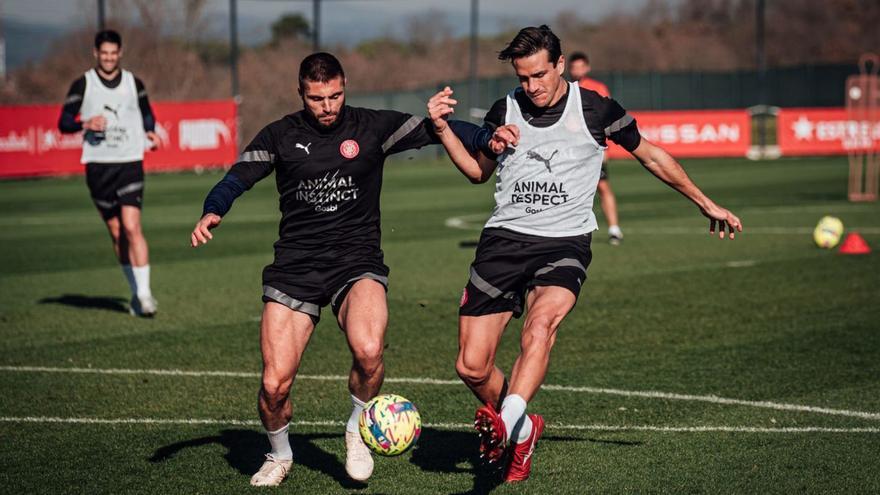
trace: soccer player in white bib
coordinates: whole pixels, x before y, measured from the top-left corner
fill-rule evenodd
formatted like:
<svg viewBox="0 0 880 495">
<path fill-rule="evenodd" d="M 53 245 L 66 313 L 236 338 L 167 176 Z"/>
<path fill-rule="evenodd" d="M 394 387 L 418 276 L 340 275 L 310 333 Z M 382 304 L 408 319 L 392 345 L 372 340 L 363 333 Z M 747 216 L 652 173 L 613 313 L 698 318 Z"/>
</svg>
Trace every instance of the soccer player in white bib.
<svg viewBox="0 0 880 495">
<path fill-rule="evenodd" d="M 431 98 L 427 108 L 440 139 L 455 164 L 474 182 L 484 182 L 496 173 L 495 207 L 482 233 L 461 302 L 459 325 L 459 351 L 456 366 L 459 376 L 483 404 L 476 412 L 475 426 L 481 438 L 480 454 L 490 462 L 502 463 L 505 482 L 523 481 L 529 477 L 534 449 L 544 429 L 544 418 L 525 411 L 544 380 L 558 327 L 575 304 L 591 260 L 590 241 L 597 224 L 592 208 L 602 165 L 607 137 L 625 148 L 654 175 L 693 202 L 709 222 L 709 233 L 733 239 L 735 231 L 742 231 L 741 221 L 732 213 L 712 202 L 688 177 L 684 170 L 667 152 L 640 136 L 634 120 L 617 102 L 564 80 L 565 63 L 559 40 L 546 25 L 522 29 L 498 57 L 511 62 L 521 86 L 496 102 L 486 116 L 482 152 L 470 154 L 444 121 L 453 110 L 452 91 L 448 87 Z M 521 334 L 521 351 L 508 377 L 495 365 L 495 354 L 504 330 L 512 318 L 527 311 Z"/>
<path fill-rule="evenodd" d="M 85 131 L 81 161 L 86 166 L 86 180 L 93 201 L 106 224 L 112 240 L 114 250 L 131 290 L 130 313 L 138 316 L 151 317 L 157 312 L 157 303 L 151 292 L 148 244 L 141 229 L 141 213 L 144 185 L 143 159 L 145 147 L 156 148 L 160 142 L 154 131 L 155 121 L 143 83 L 130 72 L 119 67 L 122 54 L 122 38 L 116 31 L 106 30 L 96 34 L 93 53 L 96 60 L 96 67 L 89 70 L 72 84 L 65 100 L 59 124 L 60 132 L 71 133 Z"/>
</svg>

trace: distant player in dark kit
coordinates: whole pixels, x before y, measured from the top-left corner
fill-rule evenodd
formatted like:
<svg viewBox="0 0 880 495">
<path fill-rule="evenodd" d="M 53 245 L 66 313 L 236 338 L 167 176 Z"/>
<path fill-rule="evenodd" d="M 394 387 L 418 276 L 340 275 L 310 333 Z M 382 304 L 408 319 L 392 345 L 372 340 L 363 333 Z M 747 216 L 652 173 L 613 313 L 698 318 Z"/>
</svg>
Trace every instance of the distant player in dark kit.
<svg viewBox="0 0 880 495">
<path fill-rule="evenodd" d="M 148 246 L 141 227 L 141 213 L 144 189 L 143 159 L 145 146 L 158 147 L 160 141 L 154 131 L 155 121 L 143 83 L 130 72 L 119 67 L 122 54 L 122 39 L 116 31 L 106 30 L 96 34 L 93 53 L 97 63 L 95 68 L 89 70 L 72 84 L 65 100 L 58 128 L 65 133 L 85 131 L 81 162 L 86 165 L 86 179 L 92 199 L 108 228 L 116 255 L 131 289 L 130 312 L 135 315 L 150 317 L 157 312 L 157 303 L 151 292 L 149 255 Z"/>
<path fill-rule="evenodd" d="M 487 181 L 497 169 L 494 210 L 483 231 L 460 304 L 458 375 L 484 405 L 476 411 L 475 426 L 481 437 L 480 455 L 504 466 L 504 479 L 508 482 L 524 481 L 530 475 L 534 449 L 544 429 L 544 419 L 538 414 L 526 414 L 527 403 L 534 397 L 546 377 L 551 352 L 561 320 L 573 309 L 591 261 L 591 233 L 598 228 L 592 206 L 608 138 L 632 153 L 650 172 L 692 201 L 709 220 L 709 231 L 723 237 L 742 230 L 740 219 L 702 194 L 672 156 L 640 136 L 634 119 L 615 101 L 564 81 L 565 62 L 559 40 L 546 25 L 522 29 L 498 57 L 510 61 L 522 85 L 494 104 L 485 119 L 485 127 L 493 132 L 493 138 L 510 144 L 498 155 L 496 146 L 473 156 L 443 120 L 453 110 L 449 87 L 430 99 L 428 109 L 442 143 L 455 163 L 474 182 Z M 526 316 L 521 335 L 521 350 L 508 379 L 495 364 L 495 355 L 504 330 L 512 318 L 521 316 L 525 310 Z"/>
<path fill-rule="evenodd" d="M 623 232 L 619 226 L 617 205 L 616 198 L 610 184 L 606 158 L 602 166 L 597 189 L 604 214 L 608 223 L 609 244 L 618 245 L 623 241 Z M 611 98 L 610 92 L 605 84 L 587 76 L 591 71 L 591 66 L 588 56 L 581 52 L 573 52 L 568 59 L 568 68 L 571 81 L 577 83 L 581 88 L 594 91 L 604 98 Z"/>
<path fill-rule="evenodd" d="M 236 197 L 275 171 L 282 215 L 273 263 L 263 269 L 263 311 L 261 329 L 263 369 L 258 408 L 272 448 L 260 470 L 250 480 L 254 486 L 274 486 L 280 484 L 292 467 L 293 456 L 287 435 L 292 412 L 289 394 L 305 349 L 323 308 L 329 304 L 340 328 L 345 333 L 353 358 L 349 379 L 352 407 L 345 431 L 346 471 L 353 480 L 366 481 L 372 474 L 374 462 L 358 431 L 358 420 L 365 403 L 377 395 L 384 379 L 383 349 L 387 318 L 386 291 L 389 273 L 380 246 L 380 195 L 384 162 L 392 154 L 439 142 L 428 119 L 398 112 L 345 106 L 345 76 L 340 62 L 330 53 L 315 53 L 303 59 L 299 72 L 299 92 L 305 109 L 286 116 L 262 129 L 220 183 L 208 194 L 202 217 L 190 235 L 193 248 L 207 242 Z M 473 131 L 479 131 L 477 125 L 457 123 Z"/>
</svg>

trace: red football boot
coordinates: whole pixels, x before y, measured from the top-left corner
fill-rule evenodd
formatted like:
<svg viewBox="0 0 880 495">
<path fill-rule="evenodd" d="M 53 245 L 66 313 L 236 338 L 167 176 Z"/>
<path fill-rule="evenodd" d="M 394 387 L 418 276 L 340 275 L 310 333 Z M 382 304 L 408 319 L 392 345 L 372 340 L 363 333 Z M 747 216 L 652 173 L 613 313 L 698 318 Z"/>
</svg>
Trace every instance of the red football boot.
<svg viewBox="0 0 880 495">
<path fill-rule="evenodd" d="M 532 430 L 528 438 L 523 442 L 512 445 L 510 458 L 507 465 L 504 475 L 504 481 L 508 483 L 518 482 L 527 480 L 530 475 L 533 454 L 538 440 L 542 435 L 544 428 L 544 421 L 542 416 L 534 414 L 527 414 L 532 422 Z"/>
<path fill-rule="evenodd" d="M 506 429 L 501 417 L 495 410 L 493 406 L 487 404 L 480 408 L 476 411 L 474 425 L 480 437 L 480 457 L 490 463 L 498 462 L 503 456 L 507 444 Z"/>
</svg>

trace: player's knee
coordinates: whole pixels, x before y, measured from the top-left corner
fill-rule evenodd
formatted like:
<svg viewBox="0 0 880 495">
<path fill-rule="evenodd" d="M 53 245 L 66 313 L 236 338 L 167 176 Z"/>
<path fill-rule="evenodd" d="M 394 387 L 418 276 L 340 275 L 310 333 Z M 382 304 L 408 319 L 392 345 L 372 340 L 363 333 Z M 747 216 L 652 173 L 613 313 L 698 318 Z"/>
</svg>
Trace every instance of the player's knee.
<svg viewBox="0 0 880 495">
<path fill-rule="evenodd" d="M 480 385 L 488 382 L 493 368 L 492 364 L 484 361 L 466 359 L 460 355 L 456 363 L 456 371 L 459 377 L 466 383 L 470 385 Z"/>
<path fill-rule="evenodd" d="M 129 223 L 124 223 L 123 228 L 125 235 L 129 239 L 136 239 L 142 237 L 142 230 L 139 222 L 131 222 Z"/>
<path fill-rule="evenodd" d="M 265 400 L 270 406 L 282 404 L 289 396 L 292 383 L 292 380 L 284 380 L 269 376 L 263 376 L 262 387 L 261 392 Z"/>
<path fill-rule="evenodd" d="M 353 350 L 353 356 L 357 367 L 369 375 L 376 373 L 382 364 L 383 358 L 383 347 L 382 342 L 377 339 L 358 344 Z"/>
</svg>

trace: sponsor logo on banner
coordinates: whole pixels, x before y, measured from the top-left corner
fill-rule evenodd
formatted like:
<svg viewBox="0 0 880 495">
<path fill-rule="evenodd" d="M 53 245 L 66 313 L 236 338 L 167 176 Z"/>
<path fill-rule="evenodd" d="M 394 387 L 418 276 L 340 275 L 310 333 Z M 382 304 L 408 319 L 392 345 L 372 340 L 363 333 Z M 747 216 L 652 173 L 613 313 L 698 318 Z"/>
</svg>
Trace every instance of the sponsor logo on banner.
<svg viewBox="0 0 880 495">
<path fill-rule="evenodd" d="M 225 166 L 233 164 L 236 158 L 236 104 L 232 100 L 179 103 L 155 103 L 152 108 L 158 119 L 155 131 L 161 143 L 159 149 L 144 153 L 144 163 L 146 171 L 187 169 L 205 166 Z M 55 105 L 0 106 L 0 178 L 72 174 L 82 174 L 84 170 L 81 161 L 83 133 L 63 134 L 57 128 L 60 107 Z"/>
<path fill-rule="evenodd" d="M 680 144 L 703 144 L 726 143 L 739 143 L 741 138 L 741 129 L 739 125 L 721 123 L 716 125 L 711 123 L 700 124 L 687 123 L 683 124 L 664 124 L 657 126 L 639 126 L 642 135 L 653 142 L 664 145 Z"/>
<path fill-rule="evenodd" d="M 58 150 L 80 150 L 82 147 L 82 133 L 68 134 L 63 134 L 56 128 L 47 129 L 38 127 L 37 134 L 40 138 L 38 142 L 37 153 L 43 154 Z"/>
<path fill-rule="evenodd" d="M 880 120 L 874 121 L 852 118 L 844 108 L 814 109 L 804 108 L 802 109 L 783 109 L 779 112 L 777 125 L 778 141 L 782 155 L 845 154 L 850 151 L 870 149 L 880 143 Z"/>
<path fill-rule="evenodd" d="M 636 121 L 641 135 L 646 139 L 664 148 L 674 157 L 696 157 L 745 156 L 751 144 L 751 122 L 749 114 L 744 110 L 715 110 L 710 111 L 660 111 L 630 112 Z M 625 158 L 631 155 L 609 140 L 609 156 L 613 158 Z"/>
<path fill-rule="evenodd" d="M 20 152 L 33 153 L 35 150 L 35 141 L 34 137 L 35 129 L 31 127 L 22 133 L 14 131 L 10 131 L 0 136 L 0 153 L 7 152 Z"/>
<path fill-rule="evenodd" d="M 217 149 L 223 144 L 231 141 L 231 131 L 223 121 L 216 119 L 199 119 L 197 120 L 181 120 L 179 123 L 179 138 L 180 148 L 183 150 L 189 149 L 193 150 L 212 149 Z"/>
</svg>

